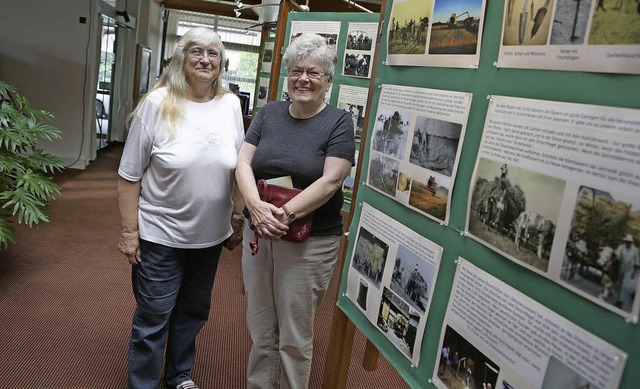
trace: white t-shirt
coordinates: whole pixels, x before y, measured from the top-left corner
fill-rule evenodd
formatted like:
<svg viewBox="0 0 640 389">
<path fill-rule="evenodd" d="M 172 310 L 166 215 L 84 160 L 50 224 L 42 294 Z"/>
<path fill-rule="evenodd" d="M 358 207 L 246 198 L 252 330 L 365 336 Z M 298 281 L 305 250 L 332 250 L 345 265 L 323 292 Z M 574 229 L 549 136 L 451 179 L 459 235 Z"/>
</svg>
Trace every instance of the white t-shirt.
<svg viewBox="0 0 640 389">
<path fill-rule="evenodd" d="M 230 221 L 232 209 L 232 195 L 237 155 L 244 138 L 244 129 L 239 99 L 234 94 L 228 93 L 205 103 L 186 102 L 183 115 L 173 132 L 161 119 L 161 105 L 167 93 L 166 88 L 160 88 L 150 93 L 132 121 L 117 174 L 129 181 L 141 181 L 141 195 L 139 201 L 138 224 L 140 238 L 152 242 L 175 248 L 202 248 L 214 246 L 225 240 L 232 232 Z"/>
</svg>

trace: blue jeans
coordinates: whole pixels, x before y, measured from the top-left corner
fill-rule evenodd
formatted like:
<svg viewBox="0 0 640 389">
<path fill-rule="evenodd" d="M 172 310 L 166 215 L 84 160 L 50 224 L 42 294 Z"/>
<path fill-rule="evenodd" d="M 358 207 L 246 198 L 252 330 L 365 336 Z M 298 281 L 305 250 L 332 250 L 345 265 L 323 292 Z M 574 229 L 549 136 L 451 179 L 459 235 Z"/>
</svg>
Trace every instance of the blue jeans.
<svg viewBox="0 0 640 389">
<path fill-rule="evenodd" d="M 159 387 L 166 343 L 165 379 L 168 385 L 176 385 L 187 379 L 194 363 L 196 337 L 209 316 L 212 289 L 222 245 L 201 249 L 177 249 L 141 240 L 140 245 L 142 263 L 132 267 L 132 286 L 137 305 L 133 318 L 129 352 L 128 383 L 130 389 L 150 389 Z"/>
</svg>

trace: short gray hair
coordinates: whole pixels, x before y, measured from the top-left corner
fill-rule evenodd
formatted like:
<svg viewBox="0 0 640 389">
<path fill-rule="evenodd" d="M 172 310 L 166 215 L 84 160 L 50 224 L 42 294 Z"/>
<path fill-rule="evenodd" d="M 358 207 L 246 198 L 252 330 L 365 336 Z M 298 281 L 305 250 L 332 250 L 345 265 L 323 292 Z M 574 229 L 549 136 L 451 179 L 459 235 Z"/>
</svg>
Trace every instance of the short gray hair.
<svg viewBox="0 0 640 389">
<path fill-rule="evenodd" d="M 303 33 L 292 41 L 287 48 L 283 56 L 283 61 L 287 70 L 295 66 L 297 61 L 308 58 L 319 61 L 322 65 L 324 73 L 331 78 L 333 77 L 337 63 L 337 54 L 334 47 L 327 44 L 326 39 L 318 34 L 308 33 Z"/>
</svg>

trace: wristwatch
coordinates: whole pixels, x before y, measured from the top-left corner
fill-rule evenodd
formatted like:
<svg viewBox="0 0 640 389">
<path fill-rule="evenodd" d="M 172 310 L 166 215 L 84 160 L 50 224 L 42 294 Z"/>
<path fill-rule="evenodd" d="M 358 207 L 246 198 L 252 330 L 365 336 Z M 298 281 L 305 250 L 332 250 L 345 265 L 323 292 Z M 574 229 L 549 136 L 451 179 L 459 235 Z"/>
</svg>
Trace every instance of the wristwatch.
<svg viewBox="0 0 640 389">
<path fill-rule="evenodd" d="M 290 222 L 292 222 L 297 219 L 295 213 L 291 212 L 287 209 L 285 205 L 282 205 L 282 209 L 285 213 L 289 221 Z"/>
</svg>

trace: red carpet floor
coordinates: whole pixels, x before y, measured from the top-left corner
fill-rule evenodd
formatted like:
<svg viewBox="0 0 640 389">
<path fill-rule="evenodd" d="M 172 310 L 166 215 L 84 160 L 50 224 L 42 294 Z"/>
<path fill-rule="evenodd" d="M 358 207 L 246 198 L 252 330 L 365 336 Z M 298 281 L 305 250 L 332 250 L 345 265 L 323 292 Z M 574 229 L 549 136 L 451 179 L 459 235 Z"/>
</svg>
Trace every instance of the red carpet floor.
<svg viewBox="0 0 640 389">
<path fill-rule="evenodd" d="M 63 191 L 52 204 L 53 211 L 49 222 L 32 229 L 17 224 L 17 243 L 0 254 L 0 388 L 126 388 L 127 345 L 134 302 L 130 286 L 130 268 L 125 258 L 116 248 L 119 235 L 119 217 L 116 198 L 116 171 L 123 145 L 115 144 L 101 151 L 97 159 L 85 170 L 68 170 L 55 177 Z M 245 303 L 241 283 L 240 252 L 239 248 L 232 252 L 224 251 L 214 286 L 211 317 L 198 338 L 198 355 L 192 376 L 202 389 L 240 389 L 245 387 L 244 377 L 250 342 L 245 324 Z M 381 356 L 376 371 L 368 373 L 361 367 L 366 339 L 356 331 L 347 387 L 355 389 L 386 388 L 409 388 L 388 362 Z M 321 388 L 328 338 L 338 285 L 336 270 L 329 291 L 317 315 L 311 388 Z"/>
</svg>

